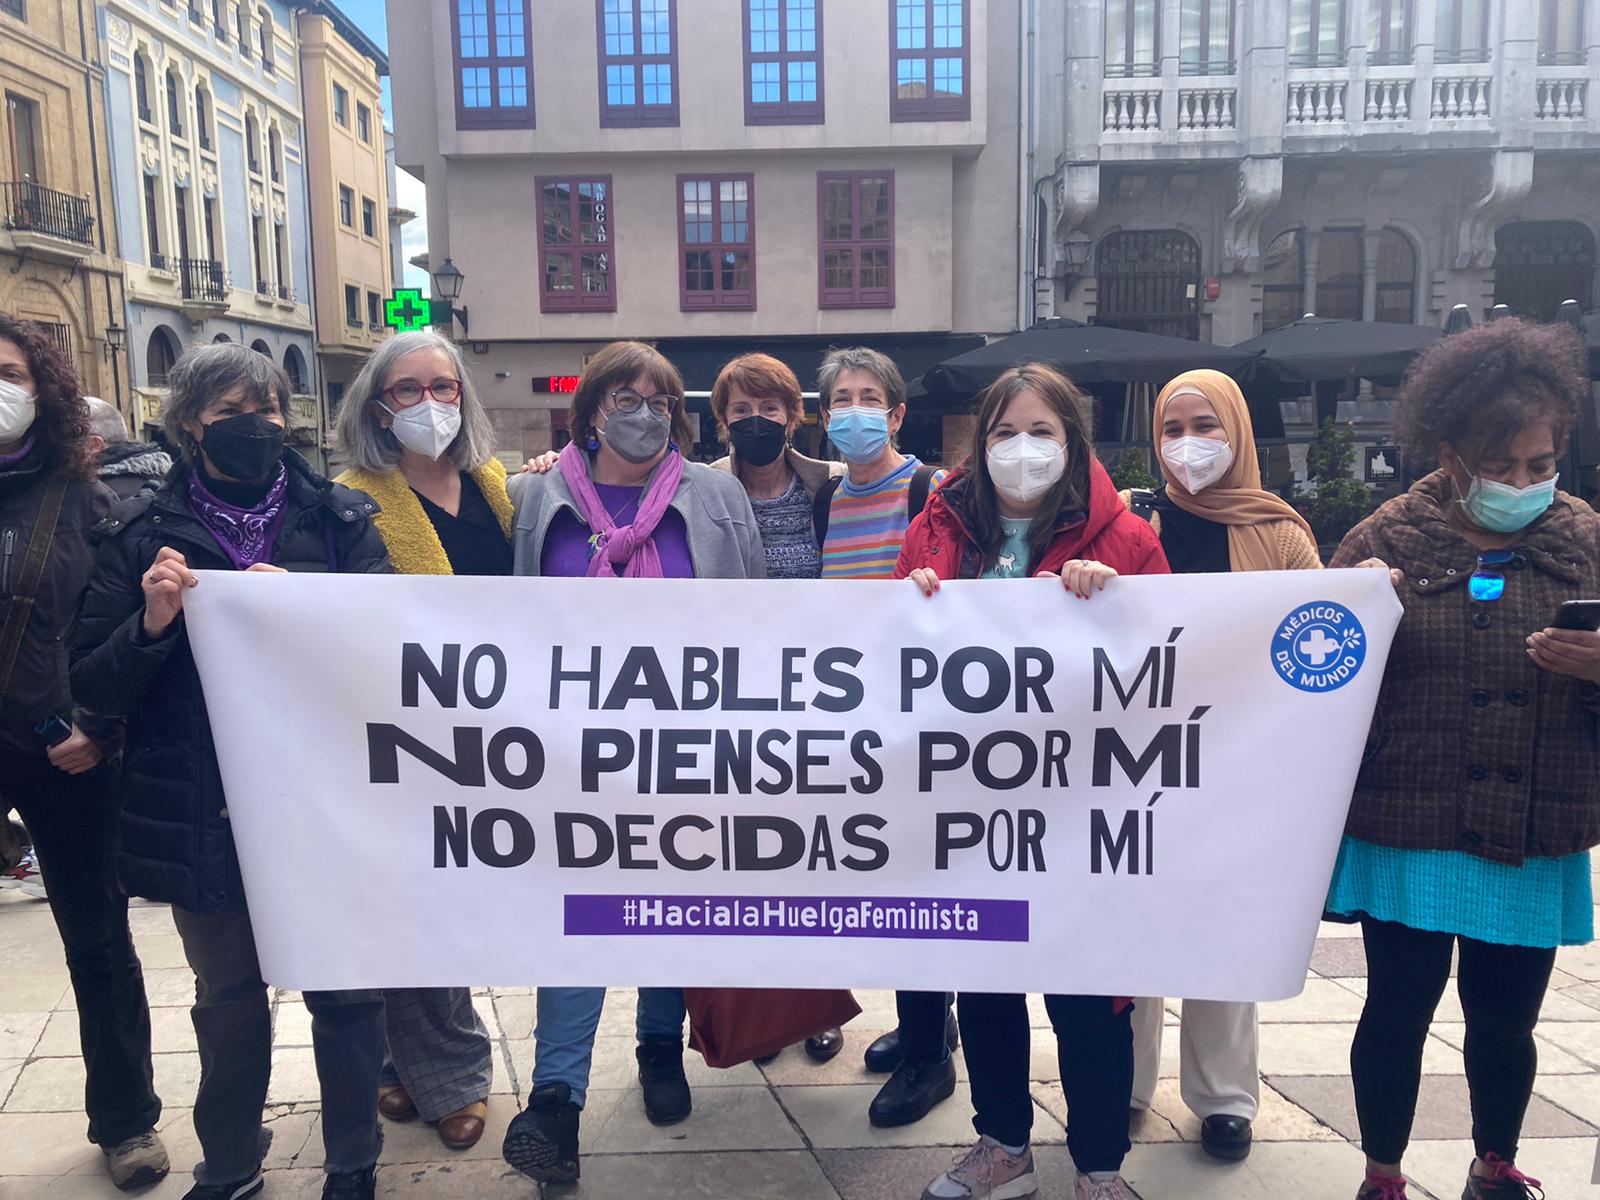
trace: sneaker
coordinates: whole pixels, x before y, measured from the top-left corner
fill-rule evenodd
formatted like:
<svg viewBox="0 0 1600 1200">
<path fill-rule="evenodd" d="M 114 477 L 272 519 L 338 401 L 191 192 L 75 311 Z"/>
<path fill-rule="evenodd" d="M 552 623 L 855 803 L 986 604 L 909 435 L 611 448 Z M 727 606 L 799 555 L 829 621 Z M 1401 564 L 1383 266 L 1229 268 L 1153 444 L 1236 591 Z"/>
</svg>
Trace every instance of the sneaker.
<svg viewBox="0 0 1600 1200">
<path fill-rule="evenodd" d="M 1036 1194 L 1038 1186 L 1031 1150 L 1025 1147 L 1020 1155 L 1012 1156 L 994 1139 L 984 1135 L 973 1148 L 963 1154 L 958 1152 L 952 1169 L 937 1177 L 923 1192 L 922 1200 L 1011 1200 Z"/>
<path fill-rule="evenodd" d="M 1097 1179 L 1085 1174 L 1078 1174 L 1075 1185 L 1075 1200 L 1137 1200 L 1120 1175 Z"/>
<path fill-rule="evenodd" d="M 329 1173 L 326 1177 L 321 1195 L 323 1200 L 375 1200 L 375 1165 L 360 1170 Z"/>
<path fill-rule="evenodd" d="M 956 1073 L 953 1057 L 947 1055 L 941 1062 L 902 1062 L 883 1085 L 869 1106 L 869 1121 L 874 1127 L 887 1128 L 908 1125 L 921 1120 L 930 1110 L 955 1092 Z"/>
<path fill-rule="evenodd" d="M 1470 1173 L 1461 1200 L 1545 1200 L 1541 1182 L 1520 1172 L 1510 1163 L 1491 1153 L 1483 1157 L 1483 1162 L 1490 1170 L 1490 1175 L 1485 1177 Z"/>
<path fill-rule="evenodd" d="M 686 1119 L 692 1111 L 692 1098 L 683 1065 L 683 1045 L 681 1037 L 651 1036 L 640 1040 L 636 1052 L 645 1110 L 650 1123 L 659 1126 L 673 1125 Z"/>
<path fill-rule="evenodd" d="M 248 1179 L 226 1183 L 197 1183 L 184 1195 L 184 1200 L 245 1200 L 256 1195 L 262 1191 L 264 1184 L 263 1177 L 259 1169 Z"/>
<path fill-rule="evenodd" d="M 45 887 L 34 853 L 30 850 L 24 854 L 19 863 L 0 875 L 0 887 L 20 890 L 26 896 L 41 899 L 47 899 Z"/>
<path fill-rule="evenodd" d="M 552 1183 L 569 1183 L 579 1179 L 578 1139 L 580 1108 L 570 1098 L 570 1086 L 564 1083 L 542 1085 L 533 1091 L 527 1108 L 512 1119 L 503 1140 L 502 1157 L 513 1168 L 537 1181 Z"/>
<path fill-rule="evenodd" d="M 1356 1200 L 1408 1200 L 1406 1179 L 1402 1176 L 1383 1176 L 1369 1173 L 1357 1194 Z"/>
<path fill-rule="evenodd" d="M 120 1189 L 130 1189 L 152 1184 L 167 1176 L 170 1166 L 168 1154 L 159 1136 L 152 1128 L 103 1150 L 107 1157 L 109 1174 L 114 1184 Z"/>
</svg>

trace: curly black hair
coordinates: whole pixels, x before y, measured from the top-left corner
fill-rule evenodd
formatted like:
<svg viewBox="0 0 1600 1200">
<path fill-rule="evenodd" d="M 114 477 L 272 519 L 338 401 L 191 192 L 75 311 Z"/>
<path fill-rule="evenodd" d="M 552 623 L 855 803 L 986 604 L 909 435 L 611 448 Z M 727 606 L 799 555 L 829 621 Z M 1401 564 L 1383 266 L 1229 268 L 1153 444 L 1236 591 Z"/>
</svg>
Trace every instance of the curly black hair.
<svg viewBox="0 0 1600 1200">
<path fill-rule="evenodd" d="M 1415 464 L 1434 463 L 1440 444 L 1447 443 L 1471 463 L 1493 447 L 1507 445 L 1519 431 L 1536 420 L 1550 420 L 1558 453 L 1578 421 L 1581 406 L 1589 391 L 1582 340 L 1567 326 L 1539 325 L 1515 318 L 1503 318 L 1441 339 L 1420 355 L 1408 372 L 1399 396 L 1395 431 Z"/>
<path fill-rule="evenodd" d="M 94 461 L 89 445 L 89 413 L 81 395 L 79 382 L 73 367 L 50 334 L 39 324 L 0 312 L 0 338 L 12 342 L 22 350 L 34 381 L 37 412 L 32 428 L 49 465 L 62 467 L 78 478 L 94 478 Z"/>
</svg>

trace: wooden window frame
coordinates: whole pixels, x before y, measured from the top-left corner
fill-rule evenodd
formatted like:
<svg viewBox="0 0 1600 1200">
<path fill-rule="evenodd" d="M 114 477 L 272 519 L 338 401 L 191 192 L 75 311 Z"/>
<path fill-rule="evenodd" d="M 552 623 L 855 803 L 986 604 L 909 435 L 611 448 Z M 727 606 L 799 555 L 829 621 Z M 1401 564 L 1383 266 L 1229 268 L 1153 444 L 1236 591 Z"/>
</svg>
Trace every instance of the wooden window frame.
<svg viewBox="0 0 1600 1200">
<path fill-rule="evenodd" d="M 776 0 L 778 51 L 756 51 L 753 46 L 753 0 L 741 0 L 744 56 L 743 81 L 746 126 L 822 124 L 825 120 L 823 0 L 813 0 L 815 50 L 810 51 L 791 51 L 787 49 L 789 30 L 789 0 Z M 788 77 L 790 65 L 811 62 L 815 70 L 816 101 L 795 101 L 787 99 Z M 753 69 L 759 64 L 773 64 L 779 68 L 780 100 L 757 102 L 754 97 Z"/>
<path fill-rule="evenodd" d="M 612 178 L 609 174 L 536 175 L 536 216 L 539 240 L 537 268 L 540 312 L 546 314 L 616 312 L 618 292 L 615 200 Z M 546 203 L 544 192 L 546 185 L 567 184 L 571 190 L 569 202 L 574 240 L 570 242 L 545 244 L 544 239 Z M 579 208 L 578 187 L 585 184 L 604 186 L 606 212 L 604 242 L 585 243 L 578 240 Z M 581 292 L 582 274 L 580 257 L 585 246 L 604 247 L 608 260 L 606 275 L 608 287 L 605 293 L 585 293 Z M 545 263 L 548 255 L 565 253 L 571 256 L 570 267 L 575 289 L 571 295 L 552 295 L 545 288 Z"/>
<path fill-rule="evenodd" d="M 678 271 L 681 312 L 721 311 L 756 311 L 756 199 L 753 173 L 685 173 L 677 175 L 675 193 L 679 250 Z M 687 239 L 687 217 L 685 211 L 684 186 L 690 183 L 709 183 L 713 237 L 711 241 L 690 243 Z M 722 223 L 720 189 L 723 183 L 742 183 L 746 186 L 746 222 L 749 237 L 743 242 L 728 242 L 722 236 Z M 728 250 L 743 250 L 749 255 L 749 288 L 724 292 L 718 258 Z M 688 286 L 688 256 L 691 252 L 712 254 L 713 287 L 711 292 L 691 291 Z"/>
<path fill-rule="evenodd" d="M 960 0 L 962 23 L 962 41 L 959 57 L 961 63 L 963 91 L 959 97 L 936 97 L 932 91 L 936 60 L 952 58 L 947 47 L 942 54 L 932 45 L 934 24 L 934 4 L 945 0 L 912 0 L 923 4 L 927 44 L 920 49 L 898 49 L 898 4 L 907 0 L 889 0 L 889 73 L 890 122 L 955 121 L 970 120 L 973 85 L 971 46 L 972 19 L 971 0 Z M 921 60 L 925 65 L 928 94 L 918 98 L 903 98 L 899 96 L 898 69 L 901 61 Z"/>
<path fill-rule="evenodd" d="M 888 170 L 829 171 L 817 172 L 818 308 L 825 309 L 895 308 L 895 259 L 896 237 L 895 172 Z M 860 234 L 861 182 L 870 179 L 886 179 L 888 187 L 888 215 L 889 237 L 885 239 L 861 239 Z M 847 179 L 851 184 L 852 210 L 852 238 L 829 240 L 826 235 L 826 189 L 829 182 Z M 886 288 L 862 288 L 860 281 L 860 250 L 885 247 L 888 251 L 888 284 Z M 825 274 L 827 251 L 847 248 L 854 252 L 853 284 L 849 289 L 827 288 Z"/>
<path fill-rule="evenodd" d="M 634 52 L 625 54 L 608 54 L 606 46 L 606 0 L 595 0 L 597 48 L 597 74 L 600 128 L 657 128 L 678 126 L 682 83 L 678 51 L 680 42 L 677 0 L 667 0 L 669 51 L 665 54 L 645 54 L 642 49 L 642 23 L 641 0 L 617 0 L 631 6 Z M 647 105 L 644 101 L 644 67 L 663 65 L 669 67 L 671 98 L 667 105 Z M 610 104 L 607 82 L 608 67 L 625 66 L 634 68 L 635 103 L 628 105 Z"/>
<path fill-rule="evenodd" d="M 535 0 L 521 0 L 523 55 L 500 55 L 496 53 L 499 34 L 496 0 L 484 0 L 487 56 L 464 56 L 462 46 L 460 0 L 448 0 L 451 24 L 453 77 L 452 82 L 457 128 L 463 130 L 536 129 L 535 100 L 535 81 L 531 11 Z M 527 100 L 526 106 L 508 106 L 501 103 L 501 69 L 524 69 Z M 467 107 L 462 73 L 468 69 L 487 71 L 491 103 L 487 106 Z"/>
</svg>

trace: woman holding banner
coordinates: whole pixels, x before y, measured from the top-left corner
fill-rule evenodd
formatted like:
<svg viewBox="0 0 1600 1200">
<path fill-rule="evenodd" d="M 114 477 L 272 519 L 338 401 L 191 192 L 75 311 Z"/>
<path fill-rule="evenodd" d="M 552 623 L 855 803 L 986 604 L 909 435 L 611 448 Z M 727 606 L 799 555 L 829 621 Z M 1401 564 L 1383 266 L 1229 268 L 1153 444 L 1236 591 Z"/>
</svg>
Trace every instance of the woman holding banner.
<svg viewBox="0 0 1600 1200">
<path fill-rule="evenodd" d="M 1540 1185 L 1516 1168 L 1519 1134 L 1536 1075 L 1534 1030 L 1559 946 L 1588 943 L 1594 935 L 1588 848 L 1600 842 L 1600 742 L 1600 637 L 1590 613 L 1561 606 L 1600 597 L 1600 517 L 1582 500 L 1557 491 L 1558 464 L 1588 392 L 1578 340 L 1567 330 L 1506 319 L 1445 338 L 1418 358 L 1399 396 L 1399 425 L 1412 460 L 1441 466 L 1351 530 L 1332 561 L 1337 568 L 1377 557 L 1405 574 L 1398 590 L 1405 612 L 1394 639 L 1330 892 L 1328 909 L 1362 924 L 1369 989 L 1350 1055 L 1357 1113 L 1368 1165 L 1359 1200 L 1403 1200 L 1407 1187 L 1400 1169 L 1416 1110 L 1424 1042 L 1455 958 L 1465 1026 L 1465 1061 L 1475 1149 L 1462 1200 L 1528 1200 Z"/>
<path fill-rule="evenodd" d="M 1309 525 L 1289 503 L 1262 488 L 1252 421 L 1240 388 L 1232 378 L 1213 370 L 1194 370 L 1173 378 L 1157 397 L 1154 416 L 1156 447 L 1167 483 L 1155 492 L 1123 493 L 1124 503 L 1152 523 L 1174 573 L 1316 569 L 1322 566 Z M 1238 1161 L 1249 1154 L 1259 1102 L 1257 1005 L 1247 1002 L 1184 1000 L 1182 1008 L 1180 1082 L 1184 1102 L 1201 1120 L 1202 1147 L 1215 1158 Z M 1150 998 L 1138 1001 L 1133 1020 L 1135 1055 L 1134 1109 L 1148 1111 L 1154 1095 L 1161 1051 L 1164 999 Z"/>
<path fill-rule="evenodd" d="M 678 370 L 653 348 L 635 341 L 611 344 L 590 359 L 574 395 L 570 425 L 574 439 L 562 451 L 553 471 L 521 474 L 512 482 L 514 574 L 590 578 L 765 578 L 767 562 L 746 490 L 734 476 L 686 461 L 678 448 L 693 441 Z M 534 1076 L 528 1107 L 510 1123 L 502 1148 L 506 1162 L 540 1182 L 566 1182 L 578 1178 L 578 1131 L 605 992 L 604 988 L 539 988 Z M 639 988 L 636 1022 L 636 1056 L 647 1117 L 656 1125 L 673 1125 L 689 1117 L 692 1101 L 683 1066 L 684 996 L 678 988 Z"/>
<path fill-rule="evenodd" d="M 1128 512 L 1092 449 L 1083 396 L 1065 376 L 1042 364 L 1008 369 L 985 391 L 978 412 L 974 454 L 931 498 L 908 532 L 897 570 L 932 598 L 940 590 L 942 573 L 954 579 L 1056 579 L 1078 598 L 1089 598 L 1119 574 L 1165 574 L 1170 569 L 1152 526 Z M 1038 1190 L 1029 1142 L 1034 1108 L 1029 1091 L 1030 1026 L 1025 995 L 961 992 L 957 1006 L 970 1076 L 977 1144 L 924 1191 L 924 1200 L 1009 1200 Z M 1133 1080 L 1131 1003 L 1124 998 L 1051 995 L 1044 999 L 1056 1036 L 1062 1083 L 1068 1106 L 1067 1140 L 1077 1171 L 1078 1200 L 1127 1200 L 1119 1168 L 1129 1148 L 1128 1116 Z"/>
<path fill-rule="evenodd" d="M 338 414 L 337 439 L 351 467 L 336 481 L 371 495 L 380 507 L 373 520 L 398 574 L 509 575 L 511 567 L 510 519 L 505 469 L 492 453 L 493 432 L 455 345 L 431 330 L 400 333 L 380 345 L 351 385 Z M 489 1034 L 473 1005 L 469 987 L 388 989 L 384 994 L 388 1050 L 379 1097 L 380 1112 L 398 1122 L 420 1117 L 436 1126 L 441 1141 L 450 1149 L 468 1149 L 481 1140 L 493 1070 Z"/>
<path fill-rule="evenodd" d="M 192 1015 L 202 1066 L 193 1119 L 204 1157 L 186 1200 L 241 1200 L 262 1190 L 262 1162 L 271 1139 L 262 1121 L 271 1068 L 272 1027 L 206 704 L 183 620 L 184 595 L 200 583 L 197 571 L 388 572 L 389 560 L 371 519 L 377 506 L 363 493 L 329 482 L 284 444 L 291 392 L 290 379 L 269 358 L 239 344 L 215 344 L 188 351 L 172 370 L 163 426 L 183 457 L 160 487 L 123 503 L 107 521 L 73 641 L 72 686 L 79 704 L 129 719 L 118 793 L 122 806 L 117 874 L 128 894 L 169 902 L 197 987 Z M 381 1139 L 377 1121 L 377 1087 L 383 1056 L 383 1000 L 377 991 L 305 992 L 321 1086 L 326 1200 L 371 1200 Z M 277 736 L 268 721 L 258 735 Z"/>
</svg>

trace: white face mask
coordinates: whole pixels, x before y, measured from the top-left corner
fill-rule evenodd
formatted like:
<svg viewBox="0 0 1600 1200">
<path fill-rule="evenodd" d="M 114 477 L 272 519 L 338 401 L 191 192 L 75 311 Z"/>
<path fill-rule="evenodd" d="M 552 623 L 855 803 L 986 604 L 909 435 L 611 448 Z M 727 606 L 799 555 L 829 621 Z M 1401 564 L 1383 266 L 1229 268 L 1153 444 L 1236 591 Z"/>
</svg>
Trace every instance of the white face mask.
<svg viewBox="0 0 1600 1200">
<path fill-rule="evenodd" d="M 0 441 L 8 442 L 18 440 L 29 430 L 36 417 L 37 403 L 34 395 L 20 385 L 0 379 Z"/>
<path fill-rule="evenodd" d="M 1047 492 L 1063 475 L 1066 464 L 1065 448 L 1060 442 L 1026 433 L 1013 436 L 988 449 L 986 458 L 990 476 L 999 492 L 1014 503 L 1026 504 Z"/>
<path fill-rule="evenodd" d="M 1161 452 L 1163 462 L 1169 472 L 1183 488 L 1192 494 L 1198 493 L 1216 482 L 1229 470 L 1234 460 L 1232 448 L 1226 441 L 1200 437 L 1182 437 L 1164 442 Z"/>
<path fill-rule="evenodd" d="M 461 421 L 460 406 L 429 399 L 396 412 L 383 406 L 393 417 L 392 431 L 403 447 L 434 460 L 444 454 L 459 432 Z"/>
</svg>

